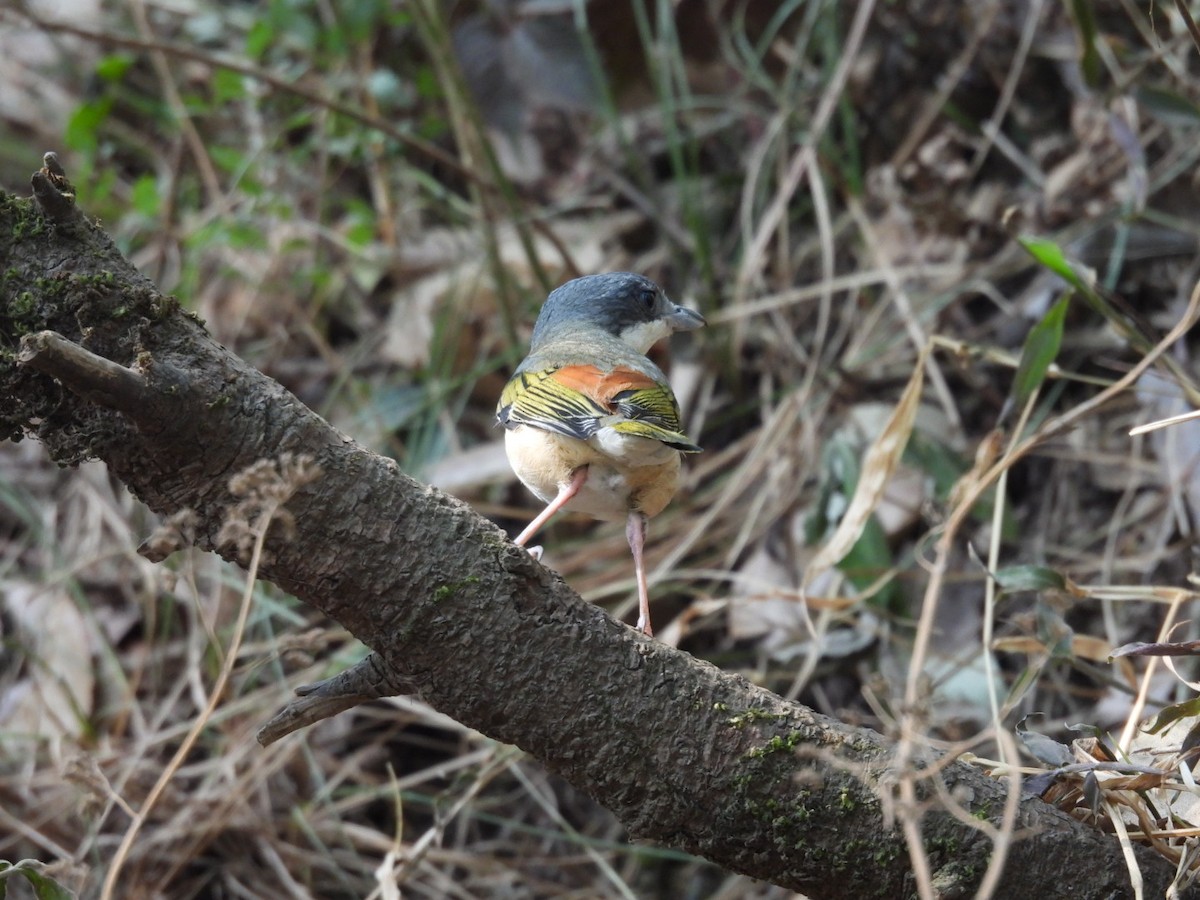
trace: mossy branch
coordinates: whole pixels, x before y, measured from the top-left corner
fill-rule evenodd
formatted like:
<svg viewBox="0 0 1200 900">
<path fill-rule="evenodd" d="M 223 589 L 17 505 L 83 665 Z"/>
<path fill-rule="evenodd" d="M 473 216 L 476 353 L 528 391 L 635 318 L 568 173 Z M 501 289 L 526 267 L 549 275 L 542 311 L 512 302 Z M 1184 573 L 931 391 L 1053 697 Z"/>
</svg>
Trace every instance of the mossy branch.
<svg viewBox="0 0 1200 900">
<path fill-rule="evenodd" d="M 468 506 L 404 475 L 393 462 L 354 444 L 277 384 L 213 341 L 201 324 L 156 290 L 75 207 L 64 176 L 45 169 L 36 176 L 34 201 L 0 194 L 0 348 L 0 434 L 14 438 L 33 434 L 61 464 L 98 457 L 148 506 L 164 516 L 190 510 L 197 545 L 237 560 L 240 548 L 222 527 L 238 501 L 230 479 L 260 460 L 306 457 L 324 474 L 288 501 L 292 527 L 267 538 L 260 574 L 335 619 L 376 652 L 362 666 L 322 687 L 263 735 L 268 739 L 364 698 L 407 689 L 471 728 L 521 747 L 613 811 L 637 838 L 688 850 L 732 869 L 818 897 L 906 897 L 914 891 L 905 841 L 890 825 L 897 783 L 915 781 L 925 850 L 942 896 L 970 896 L 987 870 L 993 847 L 972 816 L 999 828 L 1009 789 L 966 764 L 918 756 L 907 771 L 896 771 L 892 743 L 872 731 L 848 727 L 636 633 L 583 600 Z M 1032 797 L 1021 797 L 999 897 L 1115 897 L 1132 895 L 1118 843 Z M 1174 873 L 1162 859 L 1138 846 L 1147 895 L 1164 892 Z"/>
</svg>

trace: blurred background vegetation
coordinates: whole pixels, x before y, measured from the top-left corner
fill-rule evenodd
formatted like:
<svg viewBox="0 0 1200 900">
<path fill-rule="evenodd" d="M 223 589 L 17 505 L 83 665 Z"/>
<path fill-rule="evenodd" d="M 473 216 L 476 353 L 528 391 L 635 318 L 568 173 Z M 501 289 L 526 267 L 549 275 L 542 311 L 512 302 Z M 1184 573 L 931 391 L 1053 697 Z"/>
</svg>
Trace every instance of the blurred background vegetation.
<svg viewBox="0 0 1200 900">
<path fill-rule="evenodd" d="M 936 599 L 929 652 L 911 653 L 934 540 L 980 447 L 995 447 L 1092 397 L 1145 353 L 1127 323 L 1153 341 L 1177 322 L 1197 278 L 1198 53 L 1173 2 L 860 0 L 482 0 L 242 0 L 14 0 L 0 12 L 0 187 L 22 195 L 45 149 L 57 150 L 85 209 L 155 283 L 203 318 L 214 335 L 358 440 L 514 529 L 536 505 L 510 474 L 492 417 L 546 290 L 579 273 L 639 270 L 708 317 L 710 327 L 655 351 L 679 394 L 688 432 L 704 446 L 677 501 L 651 524 L 649 554 L 658 637 L 846 721 L 894 731 L 907 679 L 921 683 L 920 721 L 931 744 L 964 740 L 1038 710 L 1048 731 L 1082 721 L 1110 731 L 1192 691 L 1159 668 L 1109 665 L 1110 650 L 1191 615 L 1200 438 L 1190 424 L 1131 440 L 1129 427 L 1190 408 L 1190 348 L 1175 347 L 1176 371 L 1145 375 L 1133 390 L 1014 465 L 964 528 Z M 782 897 L 787 894 L 666 849 L 630 845 L 613 817 L 513 749 L 466 730 L 411 697 L 361 708 L 262 751 L 252 735 L 295 685 L 325 677 L 364 654 L 341 630 L 261 584 L 230 692 L 146 824 L 123 872 L 123 897 L 390 897 L 397 884 L 411 897 Z M 235 618 L 243 574 L 199 553 L 153 567 L 135 553 L 154 521 L 96 463 L 62 473 L 25 441 L 0 448 L 0 859 L 42 859 L 63 883 L 93 895 L 135 810 L 206 702 Z M 864 458 L 930 341 L 935 345 L 909 446 L 850 556 L 808 588 L 815 638 L 798 597 L 807 562 L 847 508 Z M 546 561 L 587 597 L 627 618 L 633 606 L 632 572 L 620 527 L 566 519 L 545 533 Z M 1101 302 L 1058 307 L 1057 362 L 1020 425 L 1009 405 L 1023 344 L 1068 286 L 1012 238 L 1037 234 L 1061 251 Z"/>
</svg>

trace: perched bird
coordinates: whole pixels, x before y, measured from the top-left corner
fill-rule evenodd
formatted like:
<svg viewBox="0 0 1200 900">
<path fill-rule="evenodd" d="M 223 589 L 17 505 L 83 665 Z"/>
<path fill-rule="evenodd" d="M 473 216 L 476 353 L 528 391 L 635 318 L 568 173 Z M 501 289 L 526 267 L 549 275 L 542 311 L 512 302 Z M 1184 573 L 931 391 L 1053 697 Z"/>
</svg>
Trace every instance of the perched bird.
<svg viewBox="0 0 1200 900">
<path fill-rule="evenodd" d="M 647 519 L 659 513 L 676 493 L 680 482 L 681 454 L 701 451 L 681 430 L 678 403 L 662 371 L 644 355 L 654 343 L 676 331 L 696 329 L 706 324 L 702 315 L 672 303 L 655 283 L 635 273 L 614 273 L 580 277 L 559 287 L 547 297 L 534 327 L 530 351 L 503 390 L 497 409 L 497 422 L 505 427 L 506 456 L 519 479 L 547 506 L 514 541 L 523 546 L 558 510 L 573 510 L 604 520 L 626 520 L 626 535 L 634 560 L 639 600 L 638 629 L 652 635 L 643 551 Z"/>
</svg>

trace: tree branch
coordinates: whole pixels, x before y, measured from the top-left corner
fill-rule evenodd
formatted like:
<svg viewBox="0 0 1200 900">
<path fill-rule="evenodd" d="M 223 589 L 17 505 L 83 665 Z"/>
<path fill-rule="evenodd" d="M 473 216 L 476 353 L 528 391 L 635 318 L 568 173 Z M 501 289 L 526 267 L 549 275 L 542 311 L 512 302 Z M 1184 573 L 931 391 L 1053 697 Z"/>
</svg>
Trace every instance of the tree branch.
<svg viewBox="0 0 1200 900">
<path fill-rule="evenodd" d="M 906 897 L 914 892 L 904 839 L 886 823 L 894 780 L 892 745 L 875 732 L 848 727 L 639 634 L 587 603 L 468 506 L 404 475 L 393 462 L 355 445 L 281 387 L 214 342 L 201 325 L 134 270 L 98 227 L 81 215 L 44 171 L 35 177 L 37 203 L 0 194 L 0 344 L 0 436 L 35 435 L 60 464 L 98 457 L 149 507 L 163 515 L 192 510 L 197 544 L 234 560 L 239 550 L 221 531 L 236 504 L 229 478 L 259 460 L 306 453 L 325 474 L 289 502 L 295 531 L 269 537 L 262 575 L 335 619 L 377 652 L 362 666 L 310 692 L 313 698 L 264 730 L 266 741 L 321 715 L 326 707 L 398 690 L 415 691 L 441 711 L 498 740 L 518 745 L 613 811 L 634 836 L 687 850 L 744 873 L 820 897 Z M 1096 898 L 1132 895 L 1119 844 L 1032 797 L 1023 797 L 1017 819 L 1021 839 L 1012 846 L 998 896 Z M 917 758 L 923 842 L 942 897 L 969 896 L 984 876 L 993 847 L 970 816 L 999 825 L 1007 789 L 966 764 Z M 1173 868 L 1145 848 L 1136 847 L 1148 894 L 1164 892 Z M 954 817 L 944 806 L 951 796 L 971 814 Z M 20 360 L 12 349 L 28 334 Z"/>
<path fill-rule="evenodd" d="M 356 664 L 332 677 L 313 684 L 299 686 L 295 689 L 298 699 L 290 703 L 261 728 L 257 735 L 260 745 L 267 746 L 293 732 L 368 701 L 412 692 L 412 687 L 398 677 L 378 654 L 372 653 Z"/>
<path fill-rule="evenodd" d="M 125 414 L 136 421 L 152 403 L 156 395 L 148 389 L 145 379 L 131 370 L 93 354 L 51 331 L 43 331 L 21 338 L 21 350 L 17 358 L 18 363 L 53 377 L 80 397 L 93 403 Z"/>
</svg>

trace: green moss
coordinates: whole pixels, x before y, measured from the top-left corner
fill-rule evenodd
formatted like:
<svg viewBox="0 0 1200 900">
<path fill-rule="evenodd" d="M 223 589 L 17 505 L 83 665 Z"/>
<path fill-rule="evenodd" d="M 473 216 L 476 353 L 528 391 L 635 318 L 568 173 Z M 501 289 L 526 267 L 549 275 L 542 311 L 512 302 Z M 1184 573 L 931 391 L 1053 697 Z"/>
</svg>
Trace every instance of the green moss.
<svg viewBox="0 0 1200 900">
<path fill-rule="evenodd" d="M 173 296 L 163 296 L 159 295 L 154 298 L 150 305 L 150 310 L 151 318 L 156 321 L 163 319 L 180 311 L 180 305 L 178 299 Z M 197 321 L 201 321 L 198 316 L 193 316 Z"/>
<path fill-rule="evenodd" d="M 868 864 L 872 859 L 876 845 L 872 842 L 860 840 L 841 841 L 833 848 L 837 855 L 831 862 L 829 868 L 835 872 L 845 872 L 860 868 Z"/>
<path fill-rule="evenodd" d="M 790 843 L 798 830 L 806 830 L 813 817 L 813 812 L 801 803 L 790 805 L 775 800 L 761 801 L 747 801 L 746 809 L 757 819 L 779 834 L 775 837 L 776 842 Z"/>
<path fill-rule="evenodd" d="M 115 282 L 115 276 L 111 271 L 103 270 L 93 274 L 74 273 L 70 276 L 71 280 L 78 285 L 95 286 L 112 286 Z"/>
<path fill-rule="evenodd" d="M 728 725 L 739 728 L 749 723 L 764 721 L 775 721 L 786 718 L 786 714 L 780 713 L 773 713 L 757 708 L 751 708 L 727 720 Z M 714 704 L 714 708 L 724 712 L 728 707 L 723 704 Z"/>
<path fill-rule="evenodd" d="M 971 866 L 962 866 L 961 861 L 966 855 L 961 840 L 952 834 L 943 834 L 939 833 L 927 837 L 925 841 L 926 850 L 931 859 L 957 860 L 965 873 L 971 870 Z"/>
<path fill-rule="evenodd" d="M 32 315 L 36 312 L 37 302 L 31 291 L 22 291 L 12 298 L 8 306 L 7 312 L 12 318 L 20 319 L 28 317 Z"/>
<path fill-rule="evenodd" d="M 481 580 L 476 576 L 469 576 L 452 584 L 442 585 L 434 590 L 432 598 L 434 603 L 439 603 L 451 597 L 465 586 L 469 585 L 478 584 Z"/>
<path fill-rule="evenodd" d="M 874 845 L 874 850 L 872 857 L 878 866 L 891 868 L 890 867 L 897 859 L 900 852 L 898 847 L 893 841 L 884 841 Z"/>
<path fill-rule="evenodd" d="M 768 740 L 763 746 L 749 751 L 747 756 L 753 759 L 762 758 L 771 754 L 782 752 L 790 752 L 805 740 L 802 732 L 792 731 L 785 736 L 777 735 Z"/>
<path fill-rule="evenodd" d="M 40 215 L 30 214 L 30 208 L 14 204 L 13 209 L 17 210 L 18 216 L 12 227 L 11 232 L 14 238 L 18 240 L 40 236 L 45 232 L 46 222 Z"/>
<path fill-rule="evenodd" d="M 814 838 L 814 828 L 839 828 L 838 815 L 847 820 L 871 800 L 869 792 L 857 790 L 850 776 L 828 775 L 817 781 L 797 781 L 792 777 L 797 767 L 775 753 L 789 753 L 794 761 L 794 750 L 807 740 L 804 731 L 792 730 L 770 737 L 744 756 L 740 771 L 728 782 L 735 797 L 731 802 L 743 808 L 767 830 L 774 851 L 793 860 L 798 867 L 811 866 L 834 872 L 860 871 L 865 867 L 890 868 L 907 853 L 903 841 L 888 835 L 879 840 L 857 836 L 858 830 L 847 823 L 847 840 L 822 848 Z"/>
</svg>

